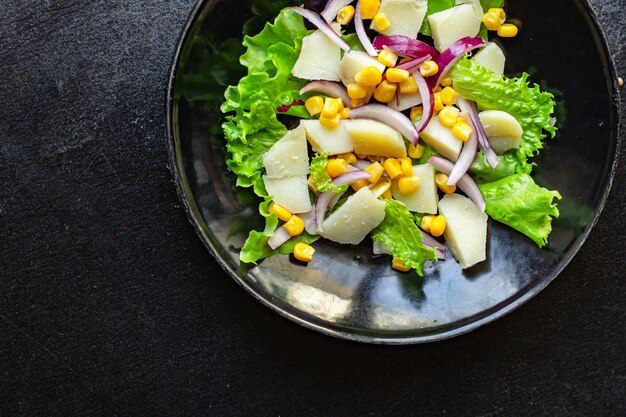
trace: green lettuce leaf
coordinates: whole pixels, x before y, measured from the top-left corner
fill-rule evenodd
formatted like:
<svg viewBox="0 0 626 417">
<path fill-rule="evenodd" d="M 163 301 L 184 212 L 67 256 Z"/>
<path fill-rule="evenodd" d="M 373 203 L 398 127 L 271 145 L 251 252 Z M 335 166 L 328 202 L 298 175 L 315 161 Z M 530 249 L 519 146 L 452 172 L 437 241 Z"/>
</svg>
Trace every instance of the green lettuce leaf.
<svg viewBox="0 0 626 417">
<path fill-rule="evenodd" d="M 554 198 L 561 199 L 560 194 L 556 191 L 550 191 L 537 185 L 528 174 L 516 174 L 491 183 L 483 184 L 479 186 L 486 202 L 486 213 L 492 218 L 517 230 L 530 238 L 540 247 L 546 246 L 549 235 L 552 229 L 551 220 L 559 216 L 559 211 L 555 203 L 553 203 Z"/>
<path fill-rule="evenodd" d="M 544 131 L 554 137 L 557 129 L 550 122 L 555 106 L 552 94 L 541 91 L 538 85 L 530 86 L 528 80 L 529 75 L 524 72 L 520 78 L 509 78 L 496 74 L 470 59 L 461 59 L 451 71 L 451 75 L 455 89 L 463 97 L 477 102 L 479 110 L 499 110 L 507 112 L 516 118 L 524 131 L 519 148 L 514 151 L 518 163 L 516 169 L 516 173 L 529 173 L 534 165 L 527 161 L 537 154 L 543 147 L 543 141 L 547 136 Z"/>
<path fill-rule="evenodd" d="M 347 183 L 339 187 L 333 184 L 332 179 L 328 174 L 326 170 L 326 166 L 328 162 L 328 152 L 320 155 L 319 154 L 312 158 L 310 165 L 310 179 L 314 187 L 320 192 L 332 191 L 334 193 L 338 193 L 347 190 L 348 186 Z"/>
<path fill-rule="evenodd" d="M 253 37 L 245 36 L 243 44 L 248 50 L 241 56 L 240 61 L 248 70 L 248 74 L 240 80 L 237 86 L 229 86 L 225 93 L 225 101 L 221 107 L 222 112 L 236 114 L 227 116 L 223 127 L 227 142 L 226 148 L 231 157 L 227 162 L 228 166 L 237 176 L 237 186 L 248 187 L 257 184 L 263 170 L 262 155 L 287 132 L 287 128 L 277 120 L 276 109 L 279 105 L 290 104 L 299 97 L 299 91 L 307 82 L 291 76 L 291 70 L 299 55 L 302 39 L 308 32 L 301 16 L 289 9 L 283 9 L 273 23 L 267 23 L 262 32 Z M 286 114 L 301 117 L 310 117 L 303 106 L 293 106 Z"/>
<path fill-rule="evenodd" d="M 437 256 L 434 250 L 430 249 L 423 245 L 421 232 L 415 222 L 413 214 L 409 211 L 405 205 L 395 200 L 386 200 L 385 217 L 383 221 L 372 233 L 372 239 L 391 251 L 392 255 L 400 259 L 404 262 L 405 266 L 414 268 L 419 276 L 423 276 L 423 271 L 424 263 L 429 260 L 437 261 Z"/>
<path fill-rule="evenodd" d="M 519 165 L 519 160 L 517 156 L 514 152 L 510 151 L 500 156 L 500 161 L 495 170 L 489 165 L 483 152 L 478 152 L 475 160 L 470 168 L 470 172 L 477 183 L 482 183 L 493 182 L 498 180 L 515 174 L 518 169 L 522 169 Z M 530 172 L 522 172 L 526 174 Z"/>
</svg>

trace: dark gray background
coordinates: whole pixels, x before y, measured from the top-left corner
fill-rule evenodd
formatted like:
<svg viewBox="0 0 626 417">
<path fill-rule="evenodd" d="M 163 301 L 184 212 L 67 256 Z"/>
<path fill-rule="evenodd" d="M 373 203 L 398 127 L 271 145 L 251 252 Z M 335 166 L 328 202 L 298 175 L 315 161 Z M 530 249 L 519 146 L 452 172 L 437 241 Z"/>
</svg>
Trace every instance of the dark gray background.
<svg viewBox="0 0 626 417">
<path fill-rule="evenodd" d="M 625 282 L 626 173 L 624 151 L 604 213 L 582 249 L 560 277 L 533 300 L 509 316 L 468 335 L 431 345 L 399 347 L 368 346 L 337 340 L 311 332 L 270 312 L 225 276 L 197 238 L 180 205 L 167 165 L 164 130 L 164 101 L 169 66 L 181 28 L 193 6 L 193 0 L 122 1 L 118 0 L 1 0 L 0 13 L 0 415 L 297 415 L 328 416 L 332 415 L 595 416 L 626 415 Z M 606 30 L 620 74 L 626 77 L 626 4 L 624 0 L 591 1 Z"/>
</svg>

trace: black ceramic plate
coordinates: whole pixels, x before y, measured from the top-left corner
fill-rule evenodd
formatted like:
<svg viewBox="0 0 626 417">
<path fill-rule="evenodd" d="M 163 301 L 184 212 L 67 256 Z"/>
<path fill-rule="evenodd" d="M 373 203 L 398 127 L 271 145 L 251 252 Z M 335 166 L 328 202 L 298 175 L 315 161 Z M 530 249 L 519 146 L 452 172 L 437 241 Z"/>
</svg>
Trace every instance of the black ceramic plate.
<svg viewBox="0 0 626 417">
<path fill-rule="evenodd" d="M 372 257 L 370 242 L 354 248 L 321 241 L 315 244 L 317 250 L 314 262 L 305 267 L 291 263 L 288 256 L 275 256 L 252 268 L 238 264 L 238 251 L 250 230 L 261 225 L 257 210 L 258 201 L 248 192 L 235 189 L 233 176 L 228 173 L 224 163 L 224 138 L 220 127 L 222 116 L 219 110 L 225 86 L 236 83 L 243 73 L 238 63 L 242 33 L 255 34 L 278 13 L 277 1 L 210 0 L 198 3 L 183 33 L 172 68 L 168 99 L 168 144 L 173 172 L 179 192 L 191 221 L 203 241 L 224 269 L 242 286 L 265 305 L 294 321 L 327 334 L 359 341 L 394 344 L 415 343 L 439 340 L 467 332 L 508 313 L 535 295 L 559 274 L 579 249 L 597 218 L 607 196 L 616 162 L 618 142 L 617 79 L 604 38 L 588 4 L 579 0 L 508 0 L 508 14 L 521 20 L 523 27 L 519 36 L 502 42 L 507 55 L 507 75 L 515 75 L 529 70 L 532 79 L 554 93 L 561 104 L 558 114 L 560 131 L 557 140 L 550 141 L 538 159 L 533 176 L 540 185 L 560 191 L 564 199 L 558 204 L 562 215 L 555 222 L 549 245 L 543 249 L 513 230 L 491 221 L 489 227 L 488 261 L 464 272 L 451 257 L 428 270 L 423 278 L 390 270 L 388 257 Z"/>
</svg>

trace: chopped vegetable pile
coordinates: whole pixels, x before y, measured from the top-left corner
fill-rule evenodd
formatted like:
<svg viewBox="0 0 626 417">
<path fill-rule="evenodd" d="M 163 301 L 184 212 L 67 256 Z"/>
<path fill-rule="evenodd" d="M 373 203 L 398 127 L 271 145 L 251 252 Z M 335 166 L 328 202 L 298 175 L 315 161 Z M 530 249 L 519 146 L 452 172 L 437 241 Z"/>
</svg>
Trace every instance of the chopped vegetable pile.
<svg viewBox="0 0 626 417">
<path fill-rule="evenodd" d="M 556 136 L 553 95 L 528 82 L 528 73 L 518 78 L 505 77 L 505 56 L 499 44 L 488 40 L 489 31 L 504 39 L 518 36 L 518 26 L 508 23 L 502 0 L 329 0 L 321 13 L 302 7 L 287 7 L 256 36 L 246 36 L 242 44 L 248 49 L 239 60 L 249 73 L 236 85 L 227 88 L 221 110 L 227 115 L 223 127 L 227 143 L 227 163 L 241 187 L 252 187 L 262 200 L 258 209 L 267 222 L 264 230 L 251 232 L 240 253 L 241 262 L 254 263 L 276 254 L 290 254 L 303 263 L 315 262 L 313 243 L 322 237 L 340 244 L 358 244 L 371 235 L 374 254 L 390 254 L 393 269 L 422 275 L 425 263 L 445 258 L 446 246 L 464 269 L 486 260 L 488 216 L 524 234 L 541 247 L 547 245 L 552 219 L 560 215 L 554 200 L 560 193 L 537 186 L 530 175 L 545 138 Z M 317 29 L 308 30 L 306 21 Z"/>
</svg>

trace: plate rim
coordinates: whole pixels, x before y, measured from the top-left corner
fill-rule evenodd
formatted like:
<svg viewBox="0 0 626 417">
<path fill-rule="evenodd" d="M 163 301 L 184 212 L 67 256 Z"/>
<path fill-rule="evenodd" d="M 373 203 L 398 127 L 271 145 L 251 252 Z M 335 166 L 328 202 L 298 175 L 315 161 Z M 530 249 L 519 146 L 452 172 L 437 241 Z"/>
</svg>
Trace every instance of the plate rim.
<svg viewBox="0 0 626 417">
<path fill-rule="evenodd" d="M 561 274 L 584 244 L 603 211 L 610 193 L 620 157 L 623 124 L 621 92 L 618 82 L 618 77 L 615 60 L 612 54 L 604 31 L 595 13 L 588 0 L 579 0 L 600 38 L 601 50 L 607 58 L 613 104 L 612 108 L 616 116 L 614 133 L 615 151 L 612 164 L 608 173 L 599 203 L 591 220 L 573 244 L 567 254 L 559 263 L 557 267 L 549 277 L 539 280 L 517 298 L 496 309 L 497 305 L 491 307 L 494 311 L 483 317 L 453 329 L 434 334 L 410 337 L 392 338 L 374 337 L 348 333 L 321 326 L 289 312 L 272 303 L 229 268 L 204 232 L 202 224 L 198 220 L 200 213 L 192 193 L 187 194 L 185 187 L 186 177 L 183 171 L 182 159 L 175 138 L 174 98 L 173 94 L 177 71 L 183 48 L 193 26 L 208 0 L 197 0 L 179 35 L 169 69 L 167 90 L 165 99 L 166 119 L 165 128 L 168 157 L 168 167 L 172 174 L 178 196 L 181 201 L 188 219 L 199 238 L 223 270 L 240 286 L 266 307 L 284 317 L 306 328 L 340 339 L 363 343 L 382 345 L 409 345 L 429 343 L 449 339 L 468 333 L 505 316 L 520 307 L 538 294 Z M 609 81 L 605 75 L 605 81 Z"/>
</svg>

